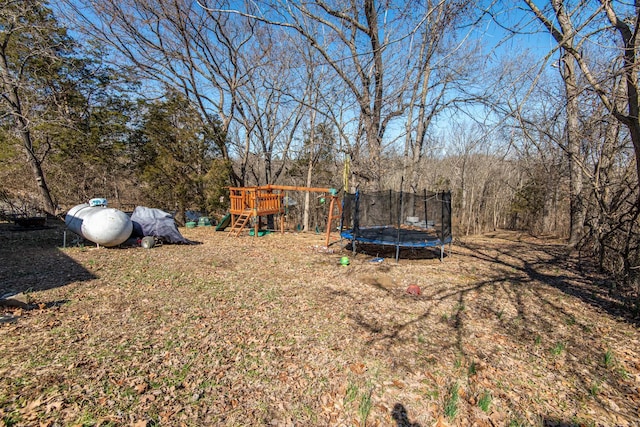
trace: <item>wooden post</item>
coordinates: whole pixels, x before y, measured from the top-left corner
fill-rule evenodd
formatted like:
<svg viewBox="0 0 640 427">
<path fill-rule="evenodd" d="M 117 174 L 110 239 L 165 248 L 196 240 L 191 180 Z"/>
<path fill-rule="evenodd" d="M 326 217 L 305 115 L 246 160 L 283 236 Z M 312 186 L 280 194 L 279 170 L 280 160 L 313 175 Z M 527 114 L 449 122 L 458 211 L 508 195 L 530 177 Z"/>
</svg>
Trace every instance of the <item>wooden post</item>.
<svg viewBox="0 0 640 427">
<path fill-rule="evenodd" d="M 254 238 L 257 238 L 261 225 L 261 217 L 256 215 L 256 219 L 254 227 Z"/>
<path fill-rule="evenodd" d="M 329 208 L 329 212 L 327 220 L 326 241 L 325 247 L 327 247 L 328 249 L 329 243 L 332 224 L 332 216 L 334 205 L 334 197 L 332 197 L 331 200 Z"/>
<path fill-rule="evenodd" d="M 328 248 L 330 239 L 330 234 L 332 230 L 332 227 L 333 219 L 338 217 L 333 215 L 335 207 L 336 202 L 338 198 L 338 196 L 336 195 L 332 195 L 329 210 L 327 221 L 326 242 L 325 246 Z"/>
</svg>

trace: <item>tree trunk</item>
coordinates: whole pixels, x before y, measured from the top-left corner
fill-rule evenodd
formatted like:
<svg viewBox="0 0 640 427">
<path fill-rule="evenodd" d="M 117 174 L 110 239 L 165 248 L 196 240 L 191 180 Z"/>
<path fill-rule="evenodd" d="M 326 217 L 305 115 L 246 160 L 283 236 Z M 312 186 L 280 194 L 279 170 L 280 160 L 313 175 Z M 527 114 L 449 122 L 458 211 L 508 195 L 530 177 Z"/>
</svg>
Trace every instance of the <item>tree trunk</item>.
<svg viewBox="0 0 640 427">
<path fill-rule="evenodd" d="M 564 80 L 565 92 L 567 100 L 566 110 L 567 114 L 567 127 L 566 131 L 567 145 L 566 151 L 568 156 L 570 175 L 570 224 L 569 245 L 573 247 L 579 242 L 582 237 L 585 219 L 585 206 L 583 198 L 583 174 L 580 164 L 579 116 L 578 93 L 575 62 L 572 56 L 563 51 L 562 62 L 563 66 L 561 72 Z"/>
<path fill-rule="evenodd" d="M 27 124 L 23 118 L 21 112 L 17 111 L 16 113 L 16 124 L 19 128 L 25 154 L 26 154 L 27 160 L 32 172 L 32 175 L 37 185 L 42 205 L 44 212 L 50 215 L 56 215 L 56 210 L 45 177 L 40 160 L 38 159 L 33 150 L 33 146 L 31 134 Z"/>
<path fill-rule="evenodd" d="M 316 150 L 315 143 L 316 145 L 315 136 L 315 125 L 316 111 L 311 109 L 310 116 L 309 150 L 309 156 L 307 173 L 306 186 L 311 188 L 314 165 L 316 160 L 315 156 Z M 310 202 L 310 194 L 307 190 L 305 194 L 303 217 L 303 231 L 308 232 L 309 230 Z"/>
<path fill-rule="evenodd" d="M 48 187 L 45 178 L 41 163 L 34 151 L 32 137 L 29 126 L 29 123 L 22 110 L 20 96 L 18 91 L 18 87 L 11 83 L 13 80 L 10 75 L 7 56 L 3 48 L 3 53 L 0 58 L 0 73 L 2 73 L 3 88 L 7 89 L 5 96 L 18 131 L 22 140 L 22 144 L 26 157 L 39 191 L 43 210 L 48 214 L 55 215 L 55 207 Z"/>
<path fill-rule="evenodd" d="M 553 23 L 545 17 L 532 0 L 525 0 L 525 2 L 538 18 L 547 28 L 562 50 L 561 65 L 560 70 L 564 85 L 567 102 L 566 110 L 567 114 L 567 144 L 566 151 L 569 158 L 570 178 L 570 228 L 569 245 L 574 246 L 578 243 L 582 236 L 585 218 L 585 209 L 582 192 L 582 172 L 580 168 L 580 143 L 578 135 L 579 129 L 578 108 L 578 92 L 576 70 L 580 65 L 575 53 L 574 38 L 575 32 L 571 19 L 566 10 L 564 0 L 551 0 L 551 4 L 560 28 L 555 27 Z"/>
<path fill-rule="evenodd" d="M 305 194 L 304 204 L 303 219 L 303 231 L 305 232 L 309 231 L 310 204 L 310 192 L 306 191 Z M 306 184 L 307 187 L 311 187 L 312 182 L 313 168 L 313 162 L 310 160 L 308 164 Z"/>
<path fill-rule="evenodd" d="M 373 65 L 373 110 L 368 118 L 369 124 L 367 132 L 370 154 L 373 165 L 375 183 L 374 183 L 376 190 L 381 190 L 381 142 L 384 131 L 382 128 L 382 108 L 384 92 L 383 76 L 384 76 L 381 44 L 379 38 L 378 18 L 376 6 L 374 0 L 365 0 L 364 5 L 364 11 L 369 30 L 368 35 L 371 46 Z"/>
</svg>

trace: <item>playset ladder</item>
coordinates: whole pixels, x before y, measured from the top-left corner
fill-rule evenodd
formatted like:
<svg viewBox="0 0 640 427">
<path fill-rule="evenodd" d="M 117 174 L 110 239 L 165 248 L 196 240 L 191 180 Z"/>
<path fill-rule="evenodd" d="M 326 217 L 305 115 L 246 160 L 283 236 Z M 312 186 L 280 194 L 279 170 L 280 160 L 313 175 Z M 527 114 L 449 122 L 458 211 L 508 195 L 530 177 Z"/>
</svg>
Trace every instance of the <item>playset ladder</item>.
<svg viewBox="0 0 640 427">
<path fill-rule="evenodd" d="M 252 215 L 252 210 L 245 210 L 238 216 L 236 220 L 233 224 L 229 233 L 230 236 L 239 236 L 242 231 L 243 231 Z"/>
</svg>

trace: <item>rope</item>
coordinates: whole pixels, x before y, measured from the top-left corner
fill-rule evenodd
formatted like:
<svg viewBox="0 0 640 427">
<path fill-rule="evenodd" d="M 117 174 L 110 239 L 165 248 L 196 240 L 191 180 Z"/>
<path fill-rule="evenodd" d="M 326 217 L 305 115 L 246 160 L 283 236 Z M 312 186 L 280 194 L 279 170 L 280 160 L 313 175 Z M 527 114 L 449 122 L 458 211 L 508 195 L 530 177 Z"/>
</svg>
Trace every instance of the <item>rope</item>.
<svg viewBox="0 0 640 427">
<path fill-rule="evenodd" d="M 343 188 L 345 193 L 348 193 L 349 189 L 349 185 L 350 163 L 350 156 L 351 155 L 347 154 L 345 156 L 343 174 Z"/>
</svg>

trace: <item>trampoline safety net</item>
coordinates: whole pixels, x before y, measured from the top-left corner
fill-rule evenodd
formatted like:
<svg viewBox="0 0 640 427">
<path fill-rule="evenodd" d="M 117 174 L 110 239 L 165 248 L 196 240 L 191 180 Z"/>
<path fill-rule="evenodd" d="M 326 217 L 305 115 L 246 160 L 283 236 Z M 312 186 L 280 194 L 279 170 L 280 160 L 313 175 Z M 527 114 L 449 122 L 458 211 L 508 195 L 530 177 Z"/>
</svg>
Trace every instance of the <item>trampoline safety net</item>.
<svg viewBox="0 0 640 427">
<path fill-rule="evenodd" d="M 420 192 L 407 192 L 385 191 L 368 193 L 358 192 L 344 195 L 341 228 L 341 236 L 355 242 L 360 242 L 401 247 L 442 247 L 452 241 L 451 220 L 451 192 L 445 192 L 435 193 L 424 190 Z"/>
</svg>

